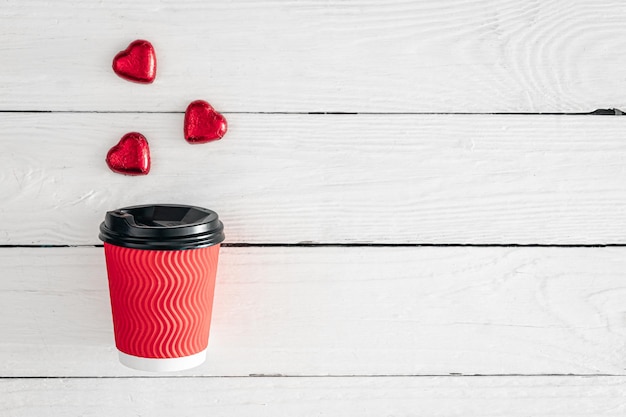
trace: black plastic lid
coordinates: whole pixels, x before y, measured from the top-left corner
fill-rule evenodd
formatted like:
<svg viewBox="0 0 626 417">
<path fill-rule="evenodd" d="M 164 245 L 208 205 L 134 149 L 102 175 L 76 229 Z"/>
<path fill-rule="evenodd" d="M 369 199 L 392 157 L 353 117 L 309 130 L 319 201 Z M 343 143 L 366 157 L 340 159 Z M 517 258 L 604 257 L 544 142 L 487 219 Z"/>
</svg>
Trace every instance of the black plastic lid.
<svg viewBox="0 0 626 417">
<path fill-rule="evenodd" d="M 224 240 L 223 225 L 214 211 L 195 206 L 164 204 L 142 205 L 127 207 L 107 212 L 105 220 L 100 226 L 99 238 L 104 242 L 124 247 L 143 249 L 172 250 L 192 249 L 210 246 L 220 243 Z"/>
</svg>

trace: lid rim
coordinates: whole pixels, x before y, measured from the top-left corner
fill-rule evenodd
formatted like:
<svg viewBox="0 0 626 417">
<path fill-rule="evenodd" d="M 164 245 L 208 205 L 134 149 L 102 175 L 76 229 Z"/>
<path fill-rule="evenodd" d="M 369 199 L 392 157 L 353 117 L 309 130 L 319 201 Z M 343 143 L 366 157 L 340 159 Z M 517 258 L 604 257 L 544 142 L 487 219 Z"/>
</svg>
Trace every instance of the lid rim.
<svg viewBox="0 0 626 417">
<path fill-rule="evenodd" d="M 130 243 L 115 241 L 104 241 L 105 244 L 132 249 L 143 250 L 162 250 L 167 251 L 200 249 L 222 244 L 219 242 L 204 243 L 195 245 L 183 245 L 179 246 L 165 245 L 146 245 Z"/>
</svg>

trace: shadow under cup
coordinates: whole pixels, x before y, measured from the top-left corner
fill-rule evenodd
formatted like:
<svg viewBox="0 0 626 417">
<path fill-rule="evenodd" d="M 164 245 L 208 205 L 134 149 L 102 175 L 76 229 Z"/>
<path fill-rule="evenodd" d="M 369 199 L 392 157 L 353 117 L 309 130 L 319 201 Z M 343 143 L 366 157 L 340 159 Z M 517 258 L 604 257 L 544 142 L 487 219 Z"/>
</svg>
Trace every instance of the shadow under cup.
<svg viewBox="0 0 626 417">
<path fill-rule="evenodd" d="M 205 362 L 207 348 L 220 243 L 224 240 L 223 225 L 215 212 L 201 207 L 163 204 L 134 206 L 107 212 L 105 220 L 100 226 L 100 237 L 104 244 L 116 345 L 121 363 L 131 368 L 148 371 L 173 371 L 192 368 Z"/>
</svg>

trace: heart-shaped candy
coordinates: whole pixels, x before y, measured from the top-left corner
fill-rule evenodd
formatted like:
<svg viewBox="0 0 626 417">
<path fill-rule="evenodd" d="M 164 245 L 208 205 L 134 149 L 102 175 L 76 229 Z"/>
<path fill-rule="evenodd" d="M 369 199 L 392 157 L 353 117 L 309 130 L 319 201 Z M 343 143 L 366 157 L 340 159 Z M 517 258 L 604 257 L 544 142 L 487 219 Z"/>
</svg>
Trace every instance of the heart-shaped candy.
<svg viewBox="0 0 626 417">
<path fill-rule="evenodd" d="M 143 40 L 135 40 L 123 51 L 121 51 L 114 57 L 112 66 L 115 73 L 122 78 L 134 82 L 148 84 L 153 82 L 156 76 L 156 57 L 154 49 L 150 42 Z"/>
<path fill-rule="evenodd" d="M 148 142 L 142 134 L 136 132 L 132 132 L 124 135 L 120 140 L 118 144 L 114 146 L 108 151 L 106 159 L 107 164 L 111 170 L 120 174 L 137 176 L 138 175 L 147 175 L 150 170 L 150 155 Z"/>
<path fill-rule="evenodd" d="M 215 140 L 221 139 L 225 134 L 227 130 L 227 122 L 224 116 L 213 109 L 213 108 L 208 102 L 201 100 L 197 100 L 190 103 L 186 110 L 184 122 L 184 137 L 188 142 L 193 144 L 200 143 L 204 143 Z"/>
</svg>

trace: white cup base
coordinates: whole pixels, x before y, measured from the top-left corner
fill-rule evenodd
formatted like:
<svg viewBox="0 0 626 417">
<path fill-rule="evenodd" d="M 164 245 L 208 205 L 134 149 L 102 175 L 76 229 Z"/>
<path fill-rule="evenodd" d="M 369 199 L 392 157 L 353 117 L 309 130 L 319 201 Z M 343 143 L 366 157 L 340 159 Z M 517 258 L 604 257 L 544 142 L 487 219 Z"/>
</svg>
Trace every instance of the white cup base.
<svg viewBox="0 0 626 417">
<path fill-rule="evenodd" d="M 167 372 L 185 370 L 201 365 L 206 360 L 206 349 L 198 353 L 189 356 L 174 358 L 149 358 L 134 356 L 118 351 L 119 355 L 119 359 L 122 364 L 130 368 L 143 371 L 156 372 Z"/>
</svg>

